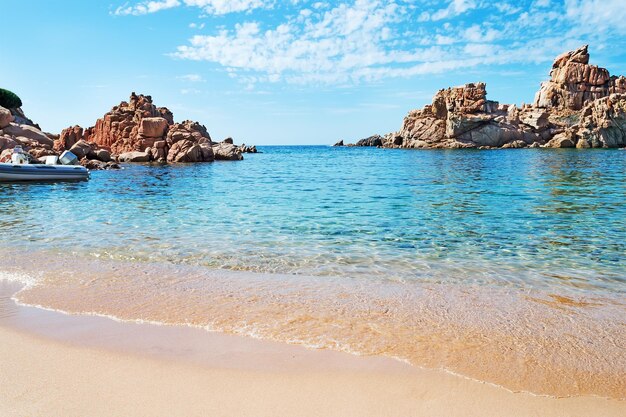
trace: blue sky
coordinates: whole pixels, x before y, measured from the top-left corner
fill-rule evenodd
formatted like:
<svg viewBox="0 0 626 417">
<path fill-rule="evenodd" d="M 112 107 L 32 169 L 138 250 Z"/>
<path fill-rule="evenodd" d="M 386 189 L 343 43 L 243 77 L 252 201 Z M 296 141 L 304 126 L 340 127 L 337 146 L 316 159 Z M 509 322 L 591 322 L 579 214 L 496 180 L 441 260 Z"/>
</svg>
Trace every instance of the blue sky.
<svg viewBox="0 0 626 417">
<path fill-rule="evenodd" d="M 157 105 L 170 107 L 176 120 L 193 119 L 205 124 L 215 141 L 229 136 L 248 144 L 328 144 L 340 139 L 351 141 L 373 134 L 398 130 L 406 113 L 429 102 L 438 89 L 478 81 L 486 82 L 490 99 L 508 103 L 531 102 L 541 81 L 547 79 L 553 58 L 561 52 L 589 43 L 592 63 L 608 68 L 612 74 L 626 74 L 626 7 L 623 0 L 528 0 L 519 1 L 445 0 L 346 1 L 268 0 L 96 0 L 88 1 L 0 0 L 3 16 L 0 61 L 0 86 L 19 93 L 26 113 L 48 131 L 55 132 L 74 124 L 90 126 L 115 104 L 127 99 L 131 91 L 152 95 Z"/>
</svg>

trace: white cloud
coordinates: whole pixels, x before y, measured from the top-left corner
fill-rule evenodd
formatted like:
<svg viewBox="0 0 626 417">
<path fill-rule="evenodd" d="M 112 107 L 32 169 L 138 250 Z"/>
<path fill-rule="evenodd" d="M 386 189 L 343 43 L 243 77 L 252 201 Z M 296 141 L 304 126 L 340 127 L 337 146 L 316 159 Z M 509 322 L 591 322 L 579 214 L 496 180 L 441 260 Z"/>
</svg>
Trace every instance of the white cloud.
<svg viewBox="0 0 626 417">
<path fill-rule="evenodd" d="M 622 0 L 565 0 L 566 16 L 573 21 L 579 22 L 578 30 L 583 33 L 608 30 L 613 30 L 621 34 L 626 34 L 626 3 Z"/>
<path fill-rule="evenodd" d="M 197 89 L 181 89 L 180 92 L 180 94 L 185 95 L 196 95 L 202 93 L 202 91 Z"/>
<path fill-rule="evenodd" d="M 477 7 L 476 1 L 472 0 L 451 0 L 449 4 L 446 8 L 440 9 L 432 13 L 424 12 L 421 14 L 419 19 L 422 21 L 432 20 L 433 21 L 437 21 L 449 18 L 455 17 L 464 13 Z"/>
<path fill-rule="evenodd" d="M 176 78 L 184 81 L 197 83 L 198 82 L 205 82 L 204 78 L 201 75 L 197 74 L 188 74 L 180 76 Z"/>
<path fill-rule="evenodd" d="M 145 1 L 137 4 L 133 6 L 129 6 L 128 3 L 124 5 L 117 8 L 113 13 L 116 15 L 142 15 L 156 12 L 180 6 L 181 4 L 179 0 L 162 0 L 160 1 Z"/>
<path fill-rule="evenodd" d="M 254 71 L 260 74 L 246 78 L 250 81 L 276 81 L 286 78 L 296 83 L 302 80 L 323 82 L 328 81 L 347 82 L 351 79 L 369 78 L 367 67 L 389 64 L 393 62 L 410 62 L 415 60 L 414 52 L 386 51 L 382 43 L 390 38 L 393 24 L 398 21 L 403 12 L 394 2 L 384 2 L 376 0 L 356 0 L 352 5 L 342 4 L 324 12 L 311 14 L 302 21 L 294 18 L 268 30 L 263 30 L 258 22 L 246 22 L 236 25 L 234 30 L 223 30 L 213 36 L 195 36 L 191 38 L 190 45 L 180 46 L 174 56 L 183 59 L 212 61 L 230 69 L 230 73 L 236 77 L 240 71 Z"/>
<path fill-rule="evenodd" d="M 202 8 L 206 13 L 219 15 L 237 12 L 243 12 L 261 8 L 265 8 L 272 7 L 274 3 L 273 1 L 265 0 L 183 0 L 186 5 Z"/>
<path fill-rule="evenodd" d="M 190 7 L 196 7 L 200 8 L 207 14 L 219 15 L 237 12 L 245 12 L 260 8 L 268 8 L 273 6 L 274 0 L 155 0 L 153 1 L 146 1 L 140 2 L 134 5 L 125 4 L 116 8 L 113 14 L 118 15 L 144 15 L 180 6 L 183 4 Z"/>
<path fill-rule="evenodd" d="M 322 2 L 311 0 L 291 0 L 280 2 L 273 0 L 165 0 L 137 3 L 133 6 L 123 6 L 126 14 L 139 14 L 179 5 L 200 8 L 205 15 L 210 31 L 191 37 L 187 44 L 179 46 L 170 56 L 183 60 L 205 61 L 223 69 L 226 75 L 251 88 L 260 83 L 347 84 L 376 81 L 391 77 L 407 77 L 493 65 L 506 65 L 516 71 L 516 64 L 549 63 L 561 52 L 590 42 L 598 50 L 609 38 L 614 48 L 624 47 L 625 38 L 616 34 L 625 32 L 626 8 L 621 6 L 622 0 L 565 0 L 561 2 L 546 0 L 529 0 L 489 2 L 482 0 L 449 0 L 443 3 L 431 0 L 342 0 L 335 2 Z M 244 12 L 225 21 L 215 15 Z M 179 77 L 188 82 L 194 82 L 195 74 Z M 188 26 L 197 29 L 205 24 L 193 23 Z M 480 13 L 468 13 L 479 9 Z"/>
<path fill-rule="evenodd" d="M 490 28 L 484 29 L 479 25 L 472 25 L 464 31 L 464 38 L 471 42 L 492 42 L 500 35 L 500 31 Z"/>
</svg>

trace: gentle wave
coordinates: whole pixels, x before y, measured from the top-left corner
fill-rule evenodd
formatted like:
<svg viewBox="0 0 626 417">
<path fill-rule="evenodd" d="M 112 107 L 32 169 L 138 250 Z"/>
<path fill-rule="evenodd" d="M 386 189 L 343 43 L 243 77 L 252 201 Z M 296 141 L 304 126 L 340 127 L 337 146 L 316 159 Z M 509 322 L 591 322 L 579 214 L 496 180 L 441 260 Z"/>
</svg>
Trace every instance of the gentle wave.
<svg viewBox="0 0 626 417">
<path fill-rule="evenodd" d="M 518 391 L 554 396 L 591 395 L 619 398 L 626 387 L 626 360 L 622 353 L 626 342 L 623 300 L 615 297 L 583 297 L 567 292 L 556 294 L 533 290 L 405 282 L 271 274 L 242 273 L 171 264 L 109 261 L 74 257 L 70 261 L 51 253 L 32 254 L 37 264 L 46 266 L 40 284 L 21 291 L 16 297 L 22 303 L 71 313 L 107 316 L 119 320 L 169 325 L 183 325 L 324 349 L 331 349 L 362 355 L 385 355 L 427 368 L 441 369 Z M 19 253 L 0 262 L 0 270 L 12 269 L 28 276 L 32 270 L 27 266 L 14 267 Z"/>
</svg>

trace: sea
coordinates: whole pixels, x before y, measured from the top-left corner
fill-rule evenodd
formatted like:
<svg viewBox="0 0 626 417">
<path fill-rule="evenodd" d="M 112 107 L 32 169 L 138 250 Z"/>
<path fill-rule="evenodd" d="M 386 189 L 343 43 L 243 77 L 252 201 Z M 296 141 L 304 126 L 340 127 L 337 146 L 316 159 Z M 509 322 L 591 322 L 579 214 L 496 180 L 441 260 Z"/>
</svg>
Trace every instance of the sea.
<svg viewBox="0 0 626 417">
<path fill-rule="evenodd" d="M 126 165 L 119 171 L 93 171 L 88 182 L 0 184 L 0 279 L 18 281 L 25 287 L 13 297 L 19 303 L 75 314 L 101 315 L 121 320 L 165 325 L 186 326 L 363 355 L 384 355 L 422 367 L 442 370 L 518 391 L 554 396 L 594 395 L 612 398 L 626 397 L 626 151 L 561 149 L 413 150 L 315 146 L 260 146 L 258 154 L 246 154 L 244 161 L 170 165 Z"/>
</svg>

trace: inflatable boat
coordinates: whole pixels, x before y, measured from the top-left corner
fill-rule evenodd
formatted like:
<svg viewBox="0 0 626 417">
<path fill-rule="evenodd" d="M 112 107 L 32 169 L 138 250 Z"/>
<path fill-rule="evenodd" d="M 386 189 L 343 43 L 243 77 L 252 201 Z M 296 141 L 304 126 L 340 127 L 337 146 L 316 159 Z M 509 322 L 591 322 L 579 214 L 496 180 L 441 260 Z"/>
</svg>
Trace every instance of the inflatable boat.
<svg viewBox="0 0 626 417">
<path fill-rule="evenodd" d="M 80 181 L 89 179 L 89 171 L 84 167 L 78 165 L 74 165 L 77 161 L 76 156 L 67 151 L 62 154 L 61 158 L 54 157 L 50 164 L 29 164 L 30 157 L 22 151 L 21 146 L 16 146 L 11 157 L 11 163 L 0 163 L 0 182 L 31 181 Z M 68 165 L 57 165 L 58 160 L 68 163 Z"/>
<path fill-rule="evenodd" d="M 24 164 L 0 163 L 0 181 L 6 182 L 9 181 L 57 181 L 61 180 L 78 181 L 89 179 L 89 172 L 85 167 L 79 166 L 50 165 L 36 164 Z"/>
</svg>

